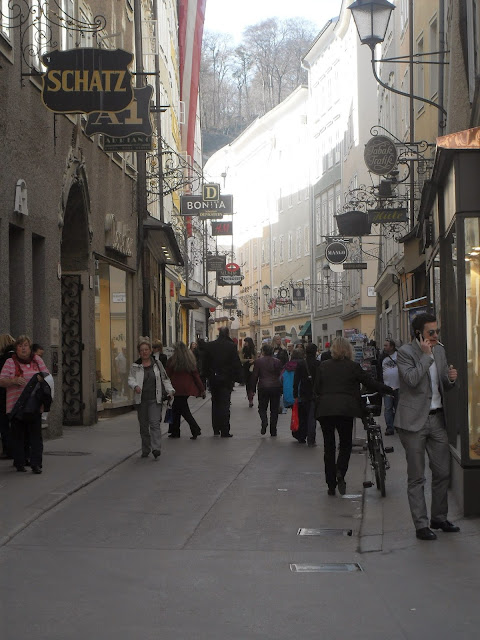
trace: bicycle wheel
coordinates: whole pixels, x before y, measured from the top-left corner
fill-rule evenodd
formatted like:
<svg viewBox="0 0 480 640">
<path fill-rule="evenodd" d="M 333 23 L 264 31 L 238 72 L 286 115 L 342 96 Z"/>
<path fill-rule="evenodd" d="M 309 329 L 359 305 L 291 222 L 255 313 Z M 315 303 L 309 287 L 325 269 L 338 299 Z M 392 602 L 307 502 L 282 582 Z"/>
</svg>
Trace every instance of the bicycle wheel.
<svg viewBox="0 0 480 640">
<path fill-rule="evenodd" d="M 386 475 L 385 460 L 379 447 L 377 447 L 375 451 L 375 471 L 376 483 L 377 489 L 381 492 L 381 496 L 385 497 L 386 493 L 385 484 Z"/>
</svg>

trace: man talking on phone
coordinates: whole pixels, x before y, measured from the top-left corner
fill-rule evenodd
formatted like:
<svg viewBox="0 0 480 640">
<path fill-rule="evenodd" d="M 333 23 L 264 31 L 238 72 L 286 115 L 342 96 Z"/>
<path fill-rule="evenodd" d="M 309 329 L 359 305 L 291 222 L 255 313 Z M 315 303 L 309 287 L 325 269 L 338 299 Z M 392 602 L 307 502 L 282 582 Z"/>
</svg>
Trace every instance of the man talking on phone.
<svg viewBox="0 0 480 640">
<path fill-rule="evenodd" d="M 421 540 L 435 540 L 437 536 L 432 529 L 440 529 L 447 534 L 461 530 L 448 520 L 448 500 L 447 496 L 450 473 L 450 456 L 444 409 L 444 393 L 453 387 L 457 378 L 457 372 L 452 365 L 448 365 L 444 347 L 438 340 L 439 334 L 436 316 L 424 313 L 416 316 L 412 323 L 413 341 L 399 348 L 397 358 L 400 386 L 399 401 L 394 423 L 406 453 L 408 482 L 408 498 L 417 538 Z M 432 474 L 432 489 L 431 518 L 429 522 L 424 492 L 425 481 L 425 452 L 427 453 Z"/>
</svg>

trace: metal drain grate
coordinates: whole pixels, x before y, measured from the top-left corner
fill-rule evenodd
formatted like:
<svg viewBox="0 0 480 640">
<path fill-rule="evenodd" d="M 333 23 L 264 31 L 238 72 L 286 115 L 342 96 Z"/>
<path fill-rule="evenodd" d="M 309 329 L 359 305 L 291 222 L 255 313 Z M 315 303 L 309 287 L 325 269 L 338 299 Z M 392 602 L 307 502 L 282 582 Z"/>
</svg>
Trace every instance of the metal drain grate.
<svg viewBox="0 0 480 640">
<path fill-rule="evenodd" d="M 293 572 L 311 573 L 320 572 L 352 572 L 363 571 L 362 567 L 357 563 L 323 563 L 318 565 L 302 564 L 294 564 L 290 563 L 290 570 Z"/>
<path fill-rule="evenodd" d="M 296 535 L 303 536 L 324 536 L 335 535 L 352 536 L 353 532 L 352 529 L 336 529 L 332 528 L 320 529 L 299 528 Z"/>
<path fill-rule="evenodd" d="M 45 451 L 44 450 L 43 455 L 60 456 L 78 456 L 91 455 L 91 452 L 71 451 Z"/>
</svg>

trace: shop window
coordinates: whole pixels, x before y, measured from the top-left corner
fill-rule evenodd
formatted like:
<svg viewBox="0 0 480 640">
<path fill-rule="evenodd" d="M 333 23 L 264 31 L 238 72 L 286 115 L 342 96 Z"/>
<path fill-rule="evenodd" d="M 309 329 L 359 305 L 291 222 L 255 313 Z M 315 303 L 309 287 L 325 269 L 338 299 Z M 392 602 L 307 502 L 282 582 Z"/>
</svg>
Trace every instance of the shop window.
<svg viewBox="0 0 480 640">
<path fill-rule="evenodd" d="M 473 460 L 480 460 L 480 399 L 478 391 L 480 387 L 480 222 L 477 218 L 465 220 L 465 244 L 466 328 L 468 383 L 468 421 L 469 443 L 469 457 Z"/>
<path fill-rule="evenodd" d="M 123 271 L 101 261 L 97 261 L 95 280 L 95 322 L 97 404 L 99 408 L 111 406 L 121 406 L 132 401 L 132 393 L 127 383 L 128 375 L 131 364 L 131 346 L 128 342 L 129 329 L 128 322 L 127 274 Z"/>
</svg>

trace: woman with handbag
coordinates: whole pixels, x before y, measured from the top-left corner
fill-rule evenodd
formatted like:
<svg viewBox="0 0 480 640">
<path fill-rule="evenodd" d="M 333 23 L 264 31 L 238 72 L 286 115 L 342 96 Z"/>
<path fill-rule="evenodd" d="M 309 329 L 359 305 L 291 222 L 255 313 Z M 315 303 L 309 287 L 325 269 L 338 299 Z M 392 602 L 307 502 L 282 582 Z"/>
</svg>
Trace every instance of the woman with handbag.
<svg viewBox="0 0 480 640">
<path fill-rule="evenodd" d="M 246 389 L 247 396 L 249 403 L 249 408 L 253 407 L 254 390 L 252 390 L 250 382 L 253 371 L 256 358 L 256 349 L 252 338 L 246 337 L 244 340 L 244 345 L 242 351 L 242 357 L 240 358 L 242 365 L 244 381 Z"/>
<path fill-rule="evenodd" d="M 134 399 L 137 410 L 140 430 L 142 449 L 141 458 L 147 458 L 151 451 L 155 459 L 161 455 L 161 424 L 162 404 L 164 393 L 171 399 L 175 395 L 175 390 L 162 365 L 153 355 L 151 342 L 149 337 L 140 337 L 137 346 L 140 358 L 131 366 L 127 384 L 134 390 Z"/>
<path fill-rule="evenodd" d="M 29 456 L 33 474 L 42 474 L 43 439 L 41 423 L 42 407 L 37 407 L 34 414 L 30 415 L 28 419 L 17 410 L 22 401 L 24 389 L 29 386 L 35 375 L 42 380 L 49 372 L 42 359 L 37 355 L 33 355 L 31 350 L 32 342 L 28 336 L 22 335 L 17 338 L 13 346 L 14 352 L 10 358 L 6 360 L 0 373 L 0 386 L 6 389 L 6 413 L 11 417 L 11 433 L 14 464 L 18 472 L 25 472 L 27 463 L 26 452 Z"/>
<path fill-rule="evenodd" d="M 192 396 L 205 398 L 205 389 L 199 374 L 195 357 L 192 351 L 188 349 L 186 344 L 182 342 L 178 342 L 173 347 L 174 351 L 170 359 L 168 360 L 166 370 L 176 390 L 175 397 L 172 407 L 173 421 L 169 438 L 180 438 L 180 423 L 182 416 L 189 425 L 191 432 L 191 439 L 194 440 L 201 434 L 201 430 L 192 414 L 188 405 L 188 397 Z"/>
</svg>

